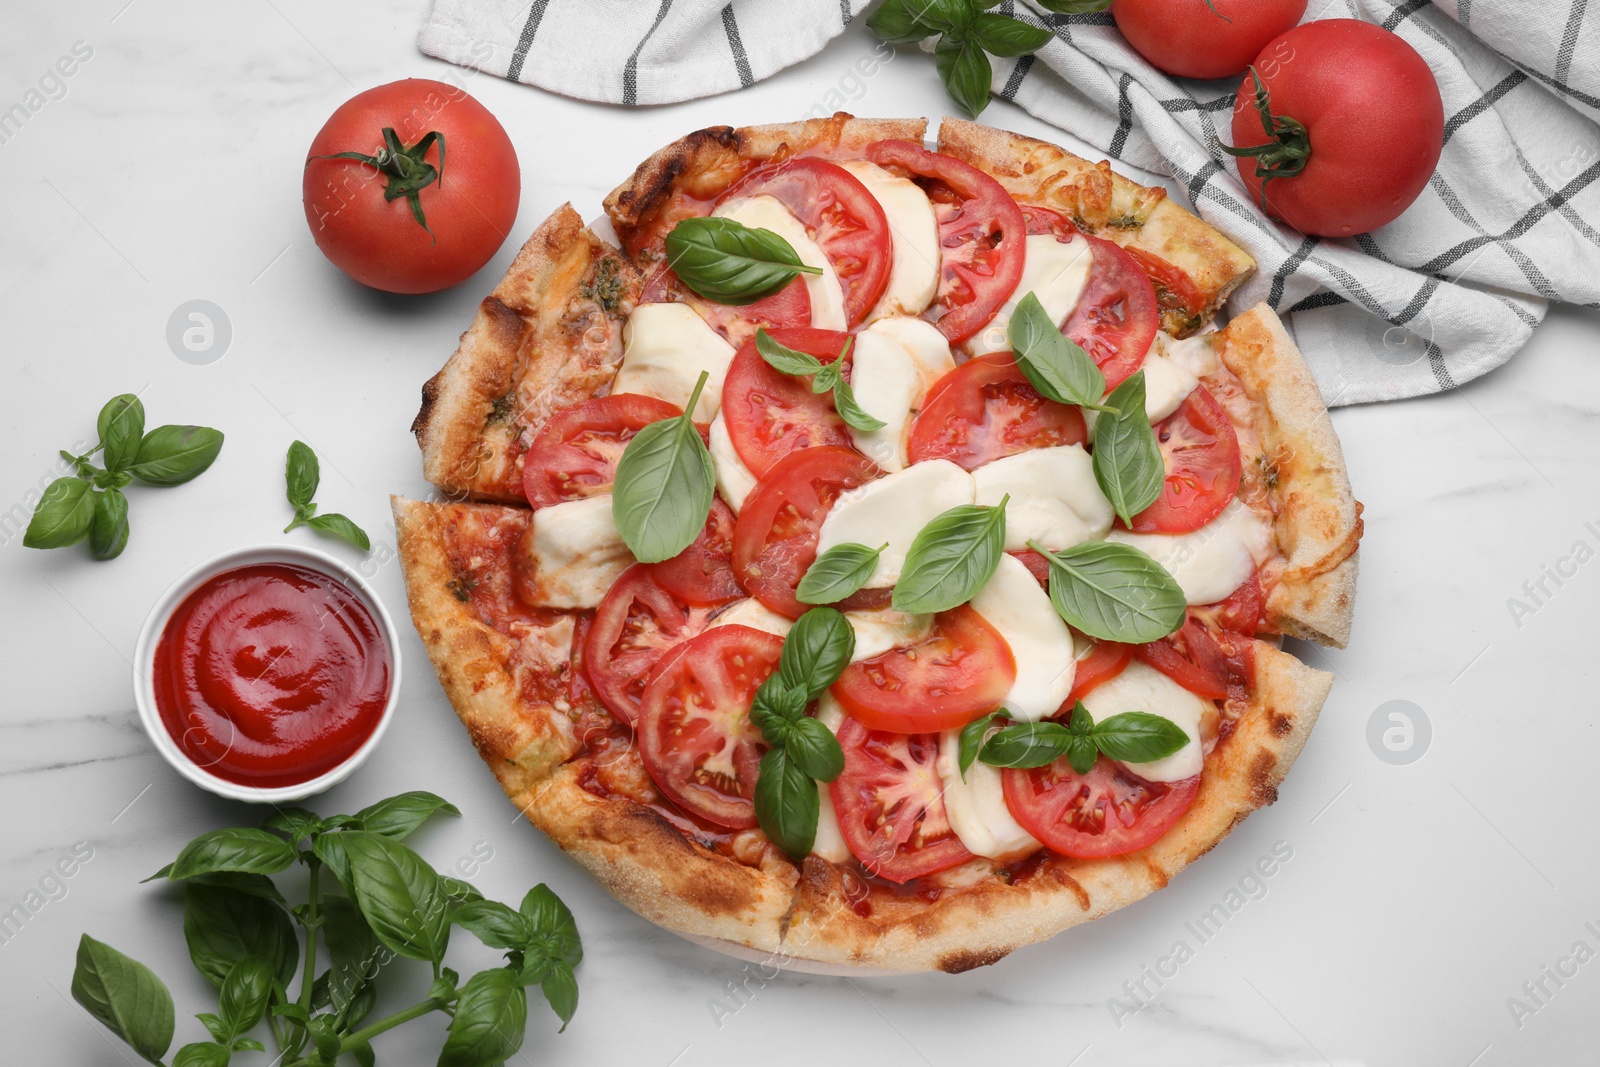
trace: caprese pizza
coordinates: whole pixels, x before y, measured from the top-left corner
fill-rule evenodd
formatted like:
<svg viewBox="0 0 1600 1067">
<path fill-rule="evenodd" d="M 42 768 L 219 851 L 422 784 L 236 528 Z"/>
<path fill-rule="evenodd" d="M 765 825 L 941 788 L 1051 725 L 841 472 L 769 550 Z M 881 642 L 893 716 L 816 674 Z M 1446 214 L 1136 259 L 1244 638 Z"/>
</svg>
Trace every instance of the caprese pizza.
<svg viewBox="0 0 1600 1067">
<path fill-rule="evenodd" d="M 1349 633 L 1361 522 L 1327 412 L 1290 336 L 1264 305 L 1216 326 L 1218 307 L 1254 266 L 1226 237 L 1154 190 L 1037 140 L 946 118 L 930 151 L 924 123 L 839 116 L 789 125 L 698 131 L 655 154 L 605 200 L 615 247 L 563 206 L 529 240 L 425 395 L 415 428 L 439 503 L 394 500 L 413 620 L 471 740 L 519 808 L 631 909 L 678 933 L 846 968 L 963 971 L 1149 894 L 1277 793 L 1332 680 L 1277 647 L 1284 634 L 1342 647 Z"/>
</svg>

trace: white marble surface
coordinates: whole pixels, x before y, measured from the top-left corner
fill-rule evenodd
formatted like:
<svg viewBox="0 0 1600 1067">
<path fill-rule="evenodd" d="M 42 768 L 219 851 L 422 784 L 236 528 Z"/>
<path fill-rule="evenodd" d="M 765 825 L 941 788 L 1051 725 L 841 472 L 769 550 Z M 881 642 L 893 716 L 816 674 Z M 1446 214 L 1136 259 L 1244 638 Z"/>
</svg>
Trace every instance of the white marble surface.
<svg viewBox="0 0 1600 1067">
<path fill-rule="evenodd" d="M 347 811 L 395 790 L 429 787 L 465 811 L 417 838 L 439 865 L 492 848 L 475 880 L 491 895 L 510 899 L 546 879 L 574 906 L 587 946 L 579 1017 L 563 1036 L 536 1010 L 521 1063 L 807 1063 L 848 1048 L 850 1062 L 957 1065 L 995 1057 L 1040 1064 L 1507 1064 L 1588 1060 L 1600 1031 L 1600 962 L 1587 962 L 1517 1025 L 1507 1003 L 1581 941 L 1600 949 L 1594 765 L 1600 754 L 1595 695 L 1600 523 L 1595 457 L 1600 454 L 1600 316 L 1558 310 L 1507 368 L 1448 396 L 1335 414 L 1367 520 L 1356 634 L 1348 652 L 1311 656 L 1340 676 L 1320 723 L 1275 806 L 1259 813 L 1165 891 L 1119 914 L 967 975 L 855 981 L 785 974 L 750 991 L 736 1012 L 724 985 L 747 980 L 741 966 L 663 933 L 619 907 L 514 814 L 472 752 L 408 632 L 408 678 L 399 720 L 372 762 L 319 804 Z M 405 76 L 449 73 L 413 49 L 423 0 L 335 4 L 274 0 L 225 5 L 144 0 L 48 5 L 6 0 L 0 8 L 0 107 L 9 106 L 80 39 L 94 54 L 0 151 L 0 310 L 5 326 L 0 513 L 42 482 L 112 393 L 139 390 L 153 420 L 211 422 L 229 435 L 215 468 L 181 490 L 132 490 L 133 542 L 117 562 L 25 550 L 8 517 L 0 554 L 0 643 L 12 682 L 0 709 L 0 911 L 25 901 L 77 841 L 94 855 L 0 946 L 0 1007 L 8 1063 L 118 1064 L 127 1058 L 66 998 L 75 941 L 86 930 L 155 966 L 179 998 L 180 1042 L 201 1036 L 190 1015 L 215 1005 L 184 955 L 177 895 L 139 882 L 198 831 L 260 815 L 190 787 L 158 759 L 132 715 L 129 659 L 141 619 L 168 582 L 195 562 L 238 544 L 281 538 L 283 450 L 298 435 L 324 456 L 323 500 L 374 530 L 376 586 L 396 612 L 404 605 L 385 496 L 426 491 L 408 426 L 419 392 L 515 249 L 456 291 L 417 300 L 376 296 L 343 279 L 313 248 L 298 205 L 302 153 L 326 114 L 357 89 Z M 648 149 L 699 125 L 789 119 L 843 86 L 859 114 L 941 113 L 946 108 L 927 57 L 905 54 L 857 87 L 848 70 L 872 45 L 859 24 L 813 61 L 739 95 L 637 113 L 579 104 L 467 72 L 466 83 L 511 131 L 525 171 L 520 233 L 569 197 L 585 215 Z M 194 297 L 219 303 L 233 324 L 231 349 L 210 367 L 180 363 L 164 341 L 168 314 Z M 1366 741 L 1369 716 L 1392 699 L 1424 708 L 1434 734 L 1425 758 L 1405 767 L 1380 762 Z M 1204 944 L 1188 929 L 1280 842 L 1294 855 Z M 1119 1021 L 1108 1003 L 1183 940 L 1194 951 L 1143 1010 Z M 1582 541 L 1586 562 L 1518 626 L 1506 602 Z M 424 1022 L 378 1042 L 385 1064 L 431 1064 L 437 1025 Z M 986 118 L 1026 132 L 1050 132 L 1013 108 L 995 103 Z"/>
</svg>

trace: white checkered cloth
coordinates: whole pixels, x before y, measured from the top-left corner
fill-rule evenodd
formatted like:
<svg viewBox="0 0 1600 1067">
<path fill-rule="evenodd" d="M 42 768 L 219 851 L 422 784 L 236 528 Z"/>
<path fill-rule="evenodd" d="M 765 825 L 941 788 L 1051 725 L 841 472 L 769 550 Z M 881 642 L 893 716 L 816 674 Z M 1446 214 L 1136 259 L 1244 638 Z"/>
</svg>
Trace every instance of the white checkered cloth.
<svg viewBox="0 0 1600 1067">
<path fill-rule="evenodd" d="M 1311 0 L 1306 18 L 1361 18 L 1397 32 L 1427 60 L 1439 81 L 1446 115 L 1444 152 L 1436 174 L 1418 201 L 1391 225 L 1353 239 L 1309 238 L 1265 218 L 1237 178 L 1234 160 L 1215 147 L 1219 131 L 1231 142 L 1231 111 L 1238 83 L 1174 80 L 1151 67 L 1121 38 L 1109 14 L 1062 16 L 1007 5 L 1002 10 L 1051 29 L 1057 37 L 1035 56 L 997 61 L 993 92 L 1134 166 L 1176 178 L 1199 214 L 1251 252 L 1261 269 L 1229 302 L 1237 312 L 1264 300 L 1284 315 L 1331 405 L 1395 399 L 1449 389 L 1503 364 L 1524 344 L 1552 300 L 1600 307 L 1600 11 L 1584 0 Z"/>
<path fill-rule="evenodd" d="M 631 106 L 671 103 L 744 88 L 820 51 L 870 2 L 865 0 L 530 0 L 436 0 L 419 37 L 419 48 L 428 55 L 580 99 Z"/>
</svg>

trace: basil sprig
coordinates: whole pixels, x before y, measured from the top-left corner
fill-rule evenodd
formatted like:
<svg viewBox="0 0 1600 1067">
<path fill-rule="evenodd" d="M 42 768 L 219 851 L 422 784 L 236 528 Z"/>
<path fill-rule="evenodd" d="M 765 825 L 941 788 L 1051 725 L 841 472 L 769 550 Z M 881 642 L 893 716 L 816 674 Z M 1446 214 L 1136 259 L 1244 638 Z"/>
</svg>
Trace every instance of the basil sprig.
<svg viewBox="0 0 1600 1067">
<path fill-rule="evenodd" d="M 1132 517 L 1150 506 L 1160 497 L 1165 477 L 1164 460 L 1146 411 L 1145 375 L 1141 369 L 1113 390 L 1095 423 L 1095 442 L 1092 457 L 1096 481 L 1124 523 L 1131 523 Z"/>
<path fill-rule="evenodd" d="M 1156 560 L 1130 545 L 1092 540 L 1053 553 L 1031 539 L 1027 545 L 1045 558 L 1049 565 L 1049 597 L 1058 614 L 1069 624 L 1097 639 L 1137 644 L 1152 642 L 1177 630 L 1186 618 L 1187 600 L 1180 586 Z"/>
<path fill-rule="evenodd" d="M 565 1027 L 578 1006 L 575 968 L 582 958 L 582 945 L 571 911 L 542 883 L 528 892 L 517 909 L 486 898 L 468 883 L 439 873 L 402 840 L 431 814 L 460 812 L 432 793 L 414 792 L 388 798 L 351 815 L 318 816 L 302 807 L 281 808 L 258 827 L 216 829 L 194 840 L 157 876 L 184 887 L 184 936 L 195 968 L 217 989 L 216 1010 L 196 1015 L 210 1039 L 186 1043 L 172 1056 L 173 1067 L 224 1067 L 244 1052 L 265 1052 L 264 1042 L 248 1035 L 267 1022 L 282 1067 L 325 1067 L 336 1062 L 374 1063 L 370 1039 L 427 1013 L 442 1012 L 450 1018 L 438 1062 L 449 1067 L 491 1067 L 514 1057 L 524 1040 L 528 986 L 538 987 Z M 173 1040 L 176 1008 L 167 986 L 148 968 L 86 934 L 80 939 L 71 996 L 149 1063 L 162 1063 Z M 430 963 L 434 979 L 420 1002 L 370 1023 L 383 973 L 397 956 Z M 442 962 L 455 926 L 504 953 L 504 962 L 466 979 Z M 306 902 L 291 907 L 271 877 L 299 864 L 308 869 Z M 303 956 L 296 926 L 304 930 Z"/>
<path fill-rule="evenodd" d="M 1019 303 L 1008 325 L 1008 337 L 1017 365 L 1040 394 L 1057 402 L 1108 412 L 1116 409 L 1101 403 L 1105 388 L 1104 374 L 1083 348 L 1062 333 L 1033 292 L 1028 292 Z"/>
<path fill-rule="evenodd" d="M 869 432 L 883 428 L 887 423 L 872 416 L 861 407 L 850 385 L 842 376 L 843 362 L 853 342 L 853 338 L 847 340 L 838 357 L 833 362 L 825 363 L 810 354 L 787 347 L 774 339 L 762 328 L 758 328 L 756 339 L 757 351 L 769 365 L 787 375 L 811 378 L 810 388 L 817 396 L 831 392 L 835 408 L 843 420 L 852 428 Z"/>
<path fill-rule="evenodd" d="M 1051 721 L 1017 723 L 1000 729 L 984 743 L 978 758 L 988 765 L 1015 768 L 1038 768 L 1065 756 L 1076 774 L 1089 774 L 1100 754 L 1125 763 L 1146 763 L 1173 755 L 1189 741 L 1188 735 L 1170 719 L 1144 711 L 1123 712 L 1096 723 L 1081 701 L 1075 703 L 1067 725 Z"/>
<path fill-rule="evenodd" d="M 906 562 L 892 595 L 892 606 L 898 611 L 920 614 L 949 610 L 972 599 L 992 577 L 1004 551 L 1008 495 L 997 505 L 960 505 L 943 512 L 917 533 L 907 553 Z"/>
<path fill-rule="evenodd" d="M 855 542 L 846 542 L 834 546 L 818 556 L 805 573 L 796 589 L 796 599 L 805 604 L 833 604 L 845 599 L 861 589 L 872 576 L 882 552 L 887 547 L 887 543 L 876 549 Z"/>
<path fill-rule="evenodd" d="M 966 724 L 959 733 L 958 762 L 960 776 L 963 781 L 968 770 L 976 760 L 990 727 L 997 718 L 1009 721 L 1009 713 L 1003 708 Z"/>
<path fill-rule="evenodd" d="M 711 456 L 691 417 L 709 375 L 702 371 L 682 415 L 645 425 L 628 443 L 617 466 L 612 505 L 613 516 L 622 539 L 637 560 L 651 564 L 675 557 L 692 544 L 705 527 L 715 496 L 715 474 Z"/>
<path fill-rule="evenodd" d="M 820 810 L 819 782 L 832 782 L 843 771 L 844 757 L 836 737 L 821 721 L 804 713 L 809 702 L 822 694 L 848 666 L 855 647 L 854 631 L 841 613 L 831 608 L 819 607 L 806 612 L 793 626 L 784 641 L 778 670 L 759 686 L 749 716 L 771 747 L 763 756 L 753 801 L 759 824 L 770 840 L 796 858 L 806 856 L 814 844 Z"/>
<path fill-rule="evenodd" d="M 935 51 L 936 66 L 950 96 L 974 118 L 986 107 L 993 71 L 989 56 L 1013 57 L 1037 51 L 1053 38 L 1050 31 L 1001 14 L 984 11 L 988 0 L 886 0 L 868 19 L 869 28 L 883 40 L 896 44 L 912 44 L 934 35 L 940 36 Z M 1091 0 L 1104 9 L 1111 0 Z M 1046 0 L 1045 8 L 1064 0 Z"/>
<path fill-rule="evenodd" d="M 668 265 L 691 290 L 705 298 L 724 305 L 747 305 L 778 291 L 800 274 L 821 275 L 820 268 L 805 265 L 788 241 L 770 230 L 748 227 L 730 218 L 708 216 L 682 219 L 664 238 Z"/>
<path fill-rule="evenodd" d="M 113 559 L 123 551 L 129 538 L 128 500 L 121 490 L 134 480 L 162 488 L 186 483 L 207 469 L 219 454 L 224 438 L 218 430 L 198 426 L 164 425 L 145 433 L 145 412 L 141 401 L 134 394 L 121 394 L 103 405 L 97 420 L 98 444 L 82 456 L 61 450 L 60 457 L 75 468 L 77 475 L 58 478 L 48 485 L 38 501 L 24 536 L 25 547 L 44 549 L 66 547 L 87 539 L 94 559 Z M 100 452 L 104 468 L 96 466 L 90 458 Z"/>
<path fill-rule="evenodd" d="M 296 440 L 289 447 L 286 457 L 286 496 L 294 511 L 294 519 L 283 529 L 286 533 L 302 525 L 343 539 L 364 551 L 370 551 L 370 541 L 366 532 L 346 516 L 338 513 L 318 514 L 313 498 L 320 483 L 320 465 L 314 451 L 302 441 Z"/>
</svg>

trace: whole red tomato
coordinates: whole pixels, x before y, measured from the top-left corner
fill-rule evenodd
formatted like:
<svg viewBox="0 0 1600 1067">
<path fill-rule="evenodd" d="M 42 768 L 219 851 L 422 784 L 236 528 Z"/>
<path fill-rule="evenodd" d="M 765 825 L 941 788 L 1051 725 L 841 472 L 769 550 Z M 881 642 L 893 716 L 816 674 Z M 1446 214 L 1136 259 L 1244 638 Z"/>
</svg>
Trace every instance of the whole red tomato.
<svg viewBox="0 0 1600 1067">
<path fill-rule="evenodd" d="M 1114 0 L 1110 9 L 1118 27 L 1130 44 L 1151 64 L 1168 73 L 1182 77 L 1207 79 L 1233 76 L 1243 72 L 1266 44 L 1298 23 L 1305 12 L 1308 0 Z"/>
<path fill-rule="evenodd" d="M 520 196 L 520 171 L 514 149 L 502 126 L 479 102 L 457 87 L 426 79 L 406 79 L 364 91 L 337 108 L 311 144 L 303 178 L 303 198 L 307 220 L 319 249 L 339 268 L 364 285 L 396 293 L 425 293 L 447 288 L 471 276 L 493 256 L 514 225 Z"/>
<path fill-rule="evenodd" d="M 1311 22 L 1288 31 L 1266 46 L 1254 64 L 1263 91 L 1259 93 L 1255 75 L 1246 74 L 1236 98 L 1232 126 L 1239 177 L 1268 214 L 1308 235 L 1344 237 L 1373 230 L 1394 220 L 1417 198 L 1434 172 L 1442 151 L 1444 115 L 1441 96 L 1434 75 L 1422 57 L 1398 35 L 1360 20 L 1332 19 Z"/>
</svg>

